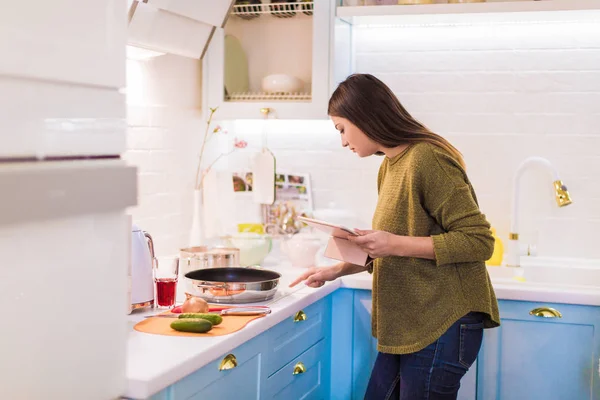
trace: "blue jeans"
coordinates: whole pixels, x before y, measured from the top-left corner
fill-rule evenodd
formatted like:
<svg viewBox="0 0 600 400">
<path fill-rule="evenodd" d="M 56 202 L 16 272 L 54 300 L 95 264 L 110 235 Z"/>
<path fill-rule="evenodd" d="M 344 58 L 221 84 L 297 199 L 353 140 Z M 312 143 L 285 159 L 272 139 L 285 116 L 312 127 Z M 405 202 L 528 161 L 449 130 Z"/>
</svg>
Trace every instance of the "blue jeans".
<svg viewBox="0 0 600 400">
<path fill-rule="evenodd" d="M 461 380 L 477 357 L 481 346 L 483 335 L 483 314 L 477 313 L 469 313 L 458 320 L 437 340 L 425 348 L 415 353 L 398 355 L 383 353 L 378 354 L 365 395 L 365 400 L 418 400 L 422 399 L 431 400 L 445 400 L 456 399 Z"/>
</svg>

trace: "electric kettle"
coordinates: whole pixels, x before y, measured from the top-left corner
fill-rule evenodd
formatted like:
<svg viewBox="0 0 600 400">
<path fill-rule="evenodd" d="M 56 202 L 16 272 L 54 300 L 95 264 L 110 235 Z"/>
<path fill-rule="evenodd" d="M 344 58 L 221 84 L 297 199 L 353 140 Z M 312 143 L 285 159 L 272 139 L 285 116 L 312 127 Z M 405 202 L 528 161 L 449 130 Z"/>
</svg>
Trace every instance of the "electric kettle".
<svg viewBox="0 0 600 400">
<path fill-rule="evenodd" d="M 148 307 L 153 307 L 154 303 L 154 289 L 153 268 L 156 262 L 153 240 L 150 234 L 142 230 L 136 225 L 132 223 L 131 254 L 131 278 L 130 301 L 132 310 Z"/>
</svg>

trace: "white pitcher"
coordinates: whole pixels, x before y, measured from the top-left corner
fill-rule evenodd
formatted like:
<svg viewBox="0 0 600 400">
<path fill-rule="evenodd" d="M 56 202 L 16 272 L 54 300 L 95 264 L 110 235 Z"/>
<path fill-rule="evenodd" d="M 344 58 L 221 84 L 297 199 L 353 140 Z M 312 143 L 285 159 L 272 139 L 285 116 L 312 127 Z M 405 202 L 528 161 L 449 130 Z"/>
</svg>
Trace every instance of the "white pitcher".
<svg viewBox="0 0 600 400">
<path fill-rule="evenodd" d="M 293 267 L 303 267 L 305 268 L 314 266 L 316 256 L 321 246 L 321 240 L 317 237 L 300 234 L 296 234 L 290 238 L 286 239 L 281 242 L 281 250 L 290 260 Z"/>
</svg>

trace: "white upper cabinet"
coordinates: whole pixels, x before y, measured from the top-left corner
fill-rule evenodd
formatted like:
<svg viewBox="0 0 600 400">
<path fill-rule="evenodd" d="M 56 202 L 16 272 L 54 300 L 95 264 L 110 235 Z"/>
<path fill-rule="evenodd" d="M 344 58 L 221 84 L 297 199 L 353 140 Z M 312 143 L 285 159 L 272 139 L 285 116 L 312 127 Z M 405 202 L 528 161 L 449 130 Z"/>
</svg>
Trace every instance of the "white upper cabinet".
<svg viewBox="0 0 600 400">
<path fill-rule="evenodd" d="M 283 0 L 279 3 L 271 3 L 265 0 L 244 1 L 237 1 L 224 27 L 216 30 L 205 57 L 203 82 L 204 96 L 203 109 L 219 107 L 218 119 L 265 118 L 260 109 L 270 109 L 269 118 L 290 119 L 315 119 L 327 117 L 327 101 L 331 91 L 330 72 L 330 50 L 333 28 L 332 24 L 336 2 L 328 0 L 305 1 L 299 0 Z"/>
<path fill-rule="evenodd" d="M 121 0 L 97 0 L 91 1 L 71 0 L 31 1 L 12 1 L 9 6 L 3 7 L 0 16 L 0 53 L 2 57 L 0 64 L 0 75 L 75 83 L 105 87 L 120 88 L 125 87 L 125 45 L 127 18 L 126 3 Z"/>
<path fill-rule="evenodd" d="M 208 24 L 208 25 L 221 27 L 232 7 L 235 0 L 147 0 L 147 4 L 160 9 L 201 22 Z"/>
<path fill-rule="evenodd" d="M 234 0 L 131 0 L 128 12 L 129 21 L 128 32 L 128 43 L 134 46 L 165 53 L 174 54 L 185 57 L 201 59 L 204 55 L 216 28 L 222 27 L 232 7 Z"/>
<path fill-rule="evenodd" d="M 125 85 L 125 59 L 127 14 L 126 3 L 121 0 L 57 0 L 32 2 L 13 1 L 0 12 L 0 94 L 0 159 L 43 159 L 53 157 L 112 156 L 121 154 L 126 148 L 125 98 L 120 91 Z"/>
<path fill-rule="evenodd" d="M 0 76 L 0 119 L 0 160 L 8 159 L 91 156 L 112 156 L 122 154 L 126 149 L 126 116 L 125 97 L 118 90 L 82 85 L 65 84 L 34 79 L 17 79 Z"/>
</svg>

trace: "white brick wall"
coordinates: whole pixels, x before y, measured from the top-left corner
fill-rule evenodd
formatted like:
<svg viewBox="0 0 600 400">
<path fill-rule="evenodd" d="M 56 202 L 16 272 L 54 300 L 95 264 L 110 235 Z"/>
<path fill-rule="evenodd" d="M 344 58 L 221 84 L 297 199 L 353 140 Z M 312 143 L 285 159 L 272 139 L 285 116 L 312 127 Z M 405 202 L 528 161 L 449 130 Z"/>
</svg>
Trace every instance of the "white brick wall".
<svg viewBox="0 0 600 400">
<path fill-rule="evenodd" d="M 201 117 L 201 65 L 199 61 L 167 55 L 146 62 L 128 61 L 127 75 L 128 151 L 123 157 L 138 168 L 139 191 L 138 206 L 130 210 L 135 223 L 153 235 L 156 253 L 160 256 L 176 253 L 179 248 L 187 245 L 191 221 L 196 156 L 199 152 L 199 145 L 205 126 Z"/>
<path fill-rule="evenodd" d="M 542 256 L 600 257 L 596 234 L 600 229 L 600 60 L 600 27 L 588 23 L 570 24 L 551 23 L 526 25 L 365 28 L 356 31 L 356 71 L 373 73 L 390 85 L 410 112 L 427 125 L 452 141 L 464 154 L 483 210 L 504 239 L 508 233 L 512 175 L 524 157 L 535 155 L 547 157 L 554 163 L 573 196 L 574 204 L 561 210 L 554 206 L 549 176 L 543 171 L 531 170 L 522 180 L 522 207 L 521 234 L 524 240 L 537 243 Z M 125 157 L 140 168 L 140 205 L 132 210 L 134 221 L 156 236 L 158 254 L 170 254 L 187 242 L 192 208 L 192 186 L 199 143 L 204 127 L 200 114 L 200 66 L 198 62 L 172 56 L 165 56 L 146 63 L 130 62 L 128 72 L 129 150 Z M 266 126 L 269 146 L 276 156 L 278 169 L 311 173 L 316 208 L 324 208 L 331 202 L 356 214 L 358 226 L 369 226 L 376 199 L 376 174 L 381 158 L 359 159 L 339 144 L 339 136 L 329 121 L 269 121 Z M 226 124 L 231 136 L 246 139 L 250 146 L 224 159 L 215 167 L 236 170 L 249 168 L 251 155 L 261 147 L 262 121 L 231 121 Z M 258 208 L 242 195 L 238 196 L 237 221 L 256 220 Z"/>
<path fill-rule="evenodd" d="M 535 155 L 546 157 L 552 161 L 573 196 L 574 204 L 559 210 L 553 203 L 551 177 L 544 171 L 532 170 L 522 178 L 521 235 L 524 241 L 537 243 L 541 255 L 572 257 L 600 257 L 597 235 L 600 226 L 600 25 L 588 23 L 548 23 L 520 25 L 370 28 L 356 29 L 356 71 L 373 73 L 390 85 L 410 112 L 431 128 L 451 140 L 463 153 L 483 210 L 503 238 L 507 238 L 513 172 L 524 158 Z M 275 121 L 269 123 L 269 145 L 276 155 L 278 168 L 310 172 L 313 178 L 316 208 L 322 208 L 334 200 L 339 207 L 354 210 L 362 224 L 369 224 L 376 198 L 375 180 L 380 158 L 358 159 L 348 151 L 339 147 L 339 137 L 329 121 Z M 236 121 L 229 129 L 250 142 L 248 153 L 259 148 L 261 122 Z M 242 168 L 248 159 L 237 154 L 229 168 Z"/>
</svg>

